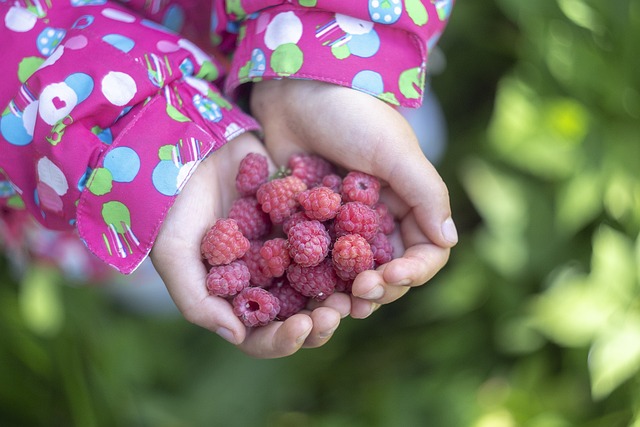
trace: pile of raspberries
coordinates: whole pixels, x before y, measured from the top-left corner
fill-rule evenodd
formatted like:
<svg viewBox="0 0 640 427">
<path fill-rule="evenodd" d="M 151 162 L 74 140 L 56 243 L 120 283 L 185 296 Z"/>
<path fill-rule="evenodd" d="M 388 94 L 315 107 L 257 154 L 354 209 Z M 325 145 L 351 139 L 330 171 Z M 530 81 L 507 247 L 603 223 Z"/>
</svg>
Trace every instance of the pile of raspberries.
<svg viewBox="0 0 640 427">
<path fill-rule="evenodd" d="M 256 153 L 250 153 L 241 160 L 236 178 L 236 186 L 239 196 L 233 203 L 226 218 L 220 218 L 204 235 L 201 245 L 202 256 L 209 269 L 206 284 L 209 294 L 227 298 L 232 304 L 234 312 L 248 327 L 263 326 L 275 320 L 283 320 L 305 308 L 310 299 L 322 301 L 335 292 L 350 293 L 353 281 L 357 274 L 387 262 L 393 258 L 393 249 L 388 237 L 395 228 L 395 220 L 384 203 L 379 201 L 380 183 L 376 177 L 357 171 L 350 171 L 340 177 L 332 164 L 320 156 L 303 153 L 292 154 L 286 167 L 270 178 L 266 156 Z"/>
</svg>

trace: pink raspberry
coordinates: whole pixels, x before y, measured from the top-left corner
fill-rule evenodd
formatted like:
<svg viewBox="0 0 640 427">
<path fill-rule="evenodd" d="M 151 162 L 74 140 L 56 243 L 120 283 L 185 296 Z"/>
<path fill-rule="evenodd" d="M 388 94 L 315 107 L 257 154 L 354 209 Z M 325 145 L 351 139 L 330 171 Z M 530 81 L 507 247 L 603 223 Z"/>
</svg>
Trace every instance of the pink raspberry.
<svg viewBox="0 0 640 427">
<path fill-rule="evenodd" d="M 260 250 L 260 254 L 264 262 L 264 269 L 266 274 L 272 277 L 279 277 L 283 275 L 291 262 L 291 259 L 288 251 L 287 240 L 283 238 L 277 237 L 264 242 Z"/>
<path fill-rule="evenodd" d="M 250 273 L 250 281 L 251 285 L 265 288 L 271 285 L 274 279 L 268 274 L 265 260 L 261 257 L 260 250 L 262 246 L 262 242 L 257 240 L 251 240 L 249 249 L 241 259 L 244 261 L 248 268 Z"/>
<path fill-rule="evenodd" d="M 325 159 L 317 155 L 304 153 L 298 153 L 291 155 L 288 161 L 288 166 L 291 171 L 291 174 L 299 178 L 309 187 L 314 186 L 321 182 L 323 177 L 333 172 L 333 166 Z"/>
<path fill-rule="evenodd" d="M 287 277 L 292 287 L 303 295 L 322 301 L 335 292 L 335 288 L 337 280 L 337 276 L 330 259 L 328 257 L 318 265 L 308 267 L 304 267 L 298 264 L 292 263 L 287 270 Z"/>
<path fill-rule="evenodd" d="M 243 256 L 249 248 L 250 244 L 249 240 L 245 237 L 239 229 L 237 223 L 234 219 L 226 218 L 219 218 L 216 222 L 208 231 L 203 238 L 201 245 L 201 251 L 203 256 L 211 266 L 216 265 L 227 264 Z"/>
<path fill-rule="evenodd" d="M 374 205 L 379 200 L 380 186 L 380 182 L 376 177 L 359 171 L 349 171 L 342 181 L 342 195 L 345 202 L 360 202 L 370 206 Z"/>
<path fill-rule="evenodd" d="M 334 244 L 332 254 L 333 265 L 338 276 L 344 280 L 353 280 L 360 272 L 374 268 L 374 257 L 370 245 L 365 238 L 357 234 L 348 234 L 338 238 Z"/>
<path fill-rule="evenodd" d="M 370 207 L 360 202 L 347 202 L 341 206 L 334 220 L 336 236 L 340 237 L 347 234 L 359 234 L 367 240 L 372 239 L 378 231 L 378 214 Z"/>
<path fill-rule="evenodd" d="M 321 185 L 330 188 L 335 192 L 340 194 L 342 190 L 342 178 L 338 175 L 333 173 L 326 175 L 322 178 Z"/>
<path fill-rule="evenodd" d="M 237 260 L 228 264 L 212 266 L 206 278 L 206 286 L 209 294 L 223 297 L 234 296 L 245 288 L 249 286 L 250 276 L 249 270 L 244 262 Z"/>
<path fill-rule="evenodd" d="M 263 326 L 269 323 L 275 319 L 280 309 L 280 304 L 279 299 L 265 289 L 257 287 L 248 287 L 235 296 L 232 302 L 234 314 L 239 317 L 242 322 L 248 327 L 252 327 Z"/>
<path fill-rule="evenodd" d="M 236 188 L 241 196 L 255 195 L 256 192 L 260 185 L 267 181 L 269 176 L 268 165 L 266 156 L 258 153 L 249 153 L 241 160 L 236 178 Z"/>
<path fill-rule="evenodd" d="M 281 224 L 284 220 L 298 209 L 297 194 L 307 189 L 306 184 L 294 175 L 281 178 L 276 178 L 261 185 L 258 189 L 256 195 L 263 211 L 269 214 L 271 221 L 275 224 Z"/>
<path fill-rule="evenodd" d="M 304 267 L 308 267 L 316 265 L 326 258 L 329 251 L 329 247 L 331 242 L 330 237 L 326 229 L 322 223 L 316 220 L 309 220 L 297 224 L 290 228 L 288 235 L 288 241 L 289 253 L 293 262 Z"/>
<path fill-rule="evenodd" d="M 369 242 L 372 250 L 375 263 L 378 265 L 386 263 L 393 259 L 393 247 L 386 234 L 378 232 L 374 238 Z"/>
<path fill-rule="evenodd" d="M 387 205 L 383 202 L 377 202 L 372 208 L 377 212 L 379 219 L 379 230 L 385 234 L 389 235 L 394 231 L 395 227 L 395 220 L 393 216 L 389 210 Z"/>
<path fill-rule="evenodd" d="M 279 299 L 281 308 L 277 318 L 279 320 L 284 320 L 299 312 L 306 307 L 309 298 L 296 291 L 290 284 L 286 276 L 284 276 L 277 280 L 268 290 Z"/>
<path fill-rule="evenodd" d="M 229 218 L 235 219 L 242 234 L 249 240 L 258 239 L 266 235 L 271 231 L 272 225 L 269 215 L 262 210 L 261 206 L 256 198 L 251 196 L 235 199 L 228 214 Z"/>
<path fill-rule="evenodd" d="M 310 220 L 303 211 L 297 211 L 287 218 L 286 218 L 282 224 L 282 228 L 285 235 L 288 235 L 290 228 L 300 222 L 306 221 Z"/>
<path fill-rule="evenodd" d="M 341 204 L 341 196 L 329 188 L 322 186 L 318 186 L 299 193 L 297 199 L 304 211 L 306 216 L 311 219 L 322 221 L 326 221 L 334 218 Z"/>
</svg>

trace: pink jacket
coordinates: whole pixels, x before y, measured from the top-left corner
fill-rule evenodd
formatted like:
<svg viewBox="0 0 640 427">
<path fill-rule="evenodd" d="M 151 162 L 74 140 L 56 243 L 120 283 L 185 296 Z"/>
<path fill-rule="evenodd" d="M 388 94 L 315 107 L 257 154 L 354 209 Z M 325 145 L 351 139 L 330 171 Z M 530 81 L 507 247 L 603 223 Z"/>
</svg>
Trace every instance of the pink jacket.
<svg viewBox="0 0 640 427">
<path fill-rule="evenodd" d="M 354 88 L 396 105 L 415 107 L 421 102 L 428 53 L 445 27 L 454 0 L 401 1 L 397 0 L 133 0 L 118 2 L 103 0 L 0 0 L 0 37 L 3 47 L 0 51 L 0 107 L 0 207 L 27 211 L 46 227 L 55 230 L 76 230 L 87 247 L 100 259 L 124 273 L 132 272 L 147 256 L 167 211 L 199 163 L 208 155 L 243 132 L 258 129 L 258 124 L 234 104 L 246 83 L 281 77 L 315 79 Z"/>
</svg>

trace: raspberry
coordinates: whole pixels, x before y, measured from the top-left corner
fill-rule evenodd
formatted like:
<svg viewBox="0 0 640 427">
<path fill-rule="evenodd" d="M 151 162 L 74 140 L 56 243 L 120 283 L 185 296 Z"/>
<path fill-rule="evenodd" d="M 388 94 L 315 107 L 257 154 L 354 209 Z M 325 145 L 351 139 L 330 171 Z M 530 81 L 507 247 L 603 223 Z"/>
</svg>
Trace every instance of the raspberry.
<svg viewBox="0 0 640 427">
<path fill-rule="evenodd" d="M 328 161 L 321 157 L 313 154 L 297 153 L 291 156 L 288 161 L 288 166 L 291 171 L 291 174 L 299 178 L 309 187 L 316 185 L 321 182 L 324 176 L 333 173 L 333 166 Z"/>
<path fill-rule="evenodd" d="M 287 240 L 283 238 L 273 238 L 275 239 L 268 240 L 264 242 L 260 250 L 260 254 L 264 262 L 264 269 L 266 274 L 272 277 L 278 277 L 282 276 L 291 262 L 291 259 L 288 251 Z"/>
<path fill-rule="evenodd" d="M 389 235 L 394 231 L 395 227 L 395 221 L 393 216 L 390 212 L 387 205 L 382 202 L 377 202 L 372 208 L 377 212 L 379 220 L 379 230 L 385 234 Z"/>
<path fill-rule="evenodd" d="M 300 293 L 291 286 L 285 275 L 282 278 L 276 281 L 277 282 L 267 289 L 280 300 L 280 311 L 277 317 L 278 320 L 284 320 L 290 317 L 306 307 L 309 298 Z"/>
<path fill-rule="evenodd" d="M 210 294 L 225 297 L 236 295 L 245 288 L 249 286 L 250 276 L 249 270 L 244 262 L 237 260 L 228 264 L 215 266 L 211 267 L 206 278 L 206 287 Z"/>
<path fill-rule="evenodd" d="M 262 210 L 270 215 L 271 221 L 275 224 L 281 224 L 285 219 L 296 211 L 299 205 L 296 198 L 299 193 L 307 189 L 306 184 L 298 178 L 294 176 L 286 176 L 286 177 L 274 179 L 263 184 L 258 189 L 256 195 L 258 200 L 262 206 Z"/>
<path fill-rule="evenodd" d="M 321 185 L 332 189 L 335 193 L 341 193 L 342 189 L 342 178 L 338 175 L 333 173 L 324 176 L 321 181 Z"/>
<path fill-rule="evenodd" d="M 337 277 L 330 259 L 327 258 L 319 264 L 311 267 L 304 267 L 298 264 L 292 263 L 287 270 L 287 277 L 292 287 L 303 295 L 313 298 L 320 301 L 324 300 L 330 295 L 334 293 L 337 281 Z"/>
<path fill-rule="evenodd" d="M 374 260 L 378 265 L 386 263 L 390 261 L 393 257 L 393 247 L 386 234 L 378 232 L 370 242 L 371 249 L 373 253 Z"/>
<path fill-rule="evenodd" d="M 370 207 L 360 202 L 347 202 L 341 206 L 335 218 L 335 232 L 338 237 L 348 234 L 359 234 L 367 240 L 372 239 L 378 231 L 378 214 Z"/>
<path fill-rule="evenodd" d="M 341 278 L 338 276 L 336 284 L 335 291 L 338 292 L 347 293 L 347 294 L 352 292 L 353 279 L 345 280 Z"/>
<path fill-rule="evenodd" d="M 316 265 L 326 258 L 331 240 L 329 235 L 326 229 L 322 223 L 316 220 L 302 221 L 290 228 L 288 235 L 288 243 L 289 251 L 292 261 L 304 267 L 308 267 Z"/>
<path fill-rule="evenodd" d="M 326 221 L 334 218 L 337 213 L 338 209 L 341 205 L 341 196 L 329 188 L 322 186 L 318 186 L 299 193 L 297 199 L 304 211 L 306 216 L 311 219 L 322 221 Z"/>
<path fill-rule="evenodd" d="M 249 240 L 241 234 L 237 223 L 234 219 L 226 218 L 219 218 L 216 222 L 205 235 L 201 244 L 201 251 L 204 258 L 208 261 L 211 266 L 216 265 L 227 264 L 243 256 L 249 248 L 250 244 Z"/>
<path fill-rule="evenodd" d="M 241 259 L 244 261 L 248 268 L 250 273 L 250 281 L 251 285 L 265 288 L 271 285 L 273 280 L 267 271 L 266 263 L 260 254 L 260 250 L 262 246 L 262 242 L 260 241 L 254 240 L 250 242 L 250 247 Z"/>
<path fill-rule="evenodd" d="M 360 272 L 374 268 L 374 259 L 370 244 L 361 235 L 355 234 L 348 234 L 338 238 L 334 244 L 332 254 L 332 258 L 334 267 L 338 276 L 344 280 L 354 279 Z"/>
<path fill-rule="evenodd" d="M 269 176 L 268 165 L 266 156 L 258 153 L 249 153 L 241 160 L 236 178 L 236 189 L 241 196 L 255 195 L 256 192 L 260 185 L 267 181 Z"/>
<path fill-rule="evenodd" d="M 280 303 L 278 298 L 265 289 L 257 287 L 248 287 L 235 296 L 232 302 L 234 314 L 240 318 L 246 327 L 254 327 L 266 325 L 275 319 L 280 309 Z"/>
<path fill-rule="evenodd" d="M 342 195 L 345 202 L 360 202 L 370 206 L 374 205 L 379 200 L 380 182 L 376 177 L 362 172 L 354 171 L 349 171 L 342 181 Z"/>
<path fill-rule="evenodd" d="M 282 229 L 285 235 L 287 235 L 291 227 L 300 222 L 306 221 L 310 220 L 303 211 L 296 211 L 286 219 L 284 221 L 282 224 Z"/>
<path fill-rule="evenodd" d="M 239 228 L 243 235 L 249 240 L 258 239 L 266 235 L 271 231 L 272 225 L 269 215 L 263 211 L 257 199 L 251 195 L 234 200 L 229 212 L 228 217 L 236 220 Z"/>
</svg>

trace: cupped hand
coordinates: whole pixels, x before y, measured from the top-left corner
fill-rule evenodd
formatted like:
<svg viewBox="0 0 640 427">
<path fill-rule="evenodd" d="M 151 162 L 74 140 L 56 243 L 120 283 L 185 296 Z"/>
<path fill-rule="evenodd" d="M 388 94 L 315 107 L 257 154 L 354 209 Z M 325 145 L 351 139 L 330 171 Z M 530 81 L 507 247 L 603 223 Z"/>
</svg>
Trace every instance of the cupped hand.
<svg viewBox="0 0 640 427">
<path fill-rule="evenodd" d="M 298 152 L 315 153 L 348 170 L 358 170 L 378 177 L 384 185 L 380 196 L 401 225 L 395 234 L 396 258 L 374 270 L 364 271 L 357 276 L 353 284 L 350 312 L 352 317 L 365 318 L 380 304 L 385 304 L 400 298 L 412 287 L 424 285 L 447 263 L 451 247 L 457 243 L 458 236 L 451 214 L 448 191 L 440 176 L 421 151 L 416 136 L 407 121 L 392 107 L 372 96 L 352 89 L 310 80 L 281 79 L 261 82 L 253 86 L 251 97 L 251 112 L 263 127 L 265 144 L 274 161 L 283 166 L 292 154 Z"/>
<path fill-rule="evenodd" d="M 240 161 L 251 151 L 267 155 L 263 144 L 253 134 L 244 134 L 225 145 L 202 162 L 187 183 L 164 221 L 150 255 L 153 264 L 165 283 L 171 296 L 179 310 L 188 321 L 215 332 L 251 356 L 262 358 L 272 358 L 290 355 L 302 347 L 317 347 L 328 341 L 340 322 L 340 318 L 348 313 L 348 305 L 337 296 L 332 299 L 333 303 L 294 315 L 283 322 L 275 321 L 264 327 L 246 328 L 234 314 L 230 303 L 223 298 L 209 295 L 204 281 L 208 272 L 201 255 L 200 244 L 203 236 L 218 218 L 225 216 L 236 196 L 235 179 Z"/>
</svg>

